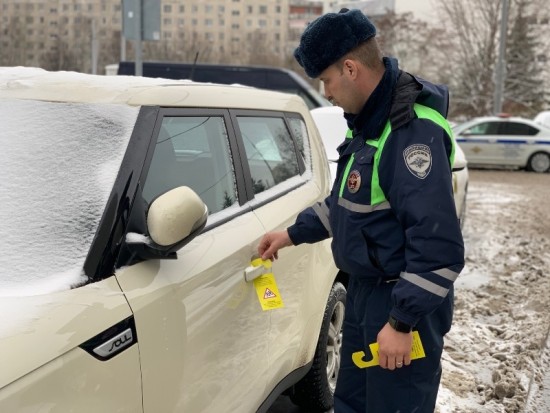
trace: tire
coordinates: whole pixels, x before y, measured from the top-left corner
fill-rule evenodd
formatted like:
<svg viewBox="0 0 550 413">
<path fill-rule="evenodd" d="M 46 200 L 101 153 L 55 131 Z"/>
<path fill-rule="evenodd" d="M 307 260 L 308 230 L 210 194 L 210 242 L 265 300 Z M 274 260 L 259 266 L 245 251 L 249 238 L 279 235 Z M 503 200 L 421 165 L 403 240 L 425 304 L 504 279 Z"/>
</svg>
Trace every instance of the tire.
<svg viewBox="0 0 550 413">
<path fill-rule="evenodd" d="M 541 173 L 548 172 L 550 169 L 550 154 L 543 152 L 535 152 L 529 159 L 527 165 L 527 169 L 534 172 Z"/>
<path fill-rule="evenodd" d="M 344 318 L 346 293 L 345 287 L 339 282 L 335 282 L 331 290 L 326 306 L 321 329 L 311 369 L 303 379 L 295 385 L 290 395 L 292 402 L 311 413 L 318 413 L 325 412 L 332 408 L 334 403 L 334 392 L 340 364 L 340 352 L 342 341 L 342 330 Z"/>
</svg>

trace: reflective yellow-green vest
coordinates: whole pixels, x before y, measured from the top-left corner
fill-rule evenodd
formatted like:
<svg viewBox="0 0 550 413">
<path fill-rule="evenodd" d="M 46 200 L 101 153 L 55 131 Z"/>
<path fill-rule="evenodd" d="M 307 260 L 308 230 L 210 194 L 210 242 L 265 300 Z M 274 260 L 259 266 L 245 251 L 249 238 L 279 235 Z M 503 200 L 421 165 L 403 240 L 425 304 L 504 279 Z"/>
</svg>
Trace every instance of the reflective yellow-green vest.
<svg viewBox="0 0 550 413">
<path fill-rule="evenodd" d="M 378 139 L 367 139 L 365 143 L 377 149 L 374 158 L 374 162 L 371 183 L 371 205 L 376 205 L 387 201 L 385 195 L 380 186 L 378 168 L 383 149 L 388 137 L 392 130 L 390 121 L 388 120 L 382 133 Z M 445 130 L 452 144 L 452 149 L 449 158 L 450 165 L 452 166 L 454 162 L 455 148 L 455 143 L 450 126 L 445 118 L 437 111 L 429 107 L 415 103 L 413 107 L 417 117 L 421 119 L 428 119 L 435 123 Z M 346 182 L 352 165 L 354 161 L 354 154 L 352 154 L 345 168 L 343 178 L 340 186 L 339 197 L 342 197 Z M 352 130 L 347 130 L 346 139 L 353 139 Z"/>
</svg>

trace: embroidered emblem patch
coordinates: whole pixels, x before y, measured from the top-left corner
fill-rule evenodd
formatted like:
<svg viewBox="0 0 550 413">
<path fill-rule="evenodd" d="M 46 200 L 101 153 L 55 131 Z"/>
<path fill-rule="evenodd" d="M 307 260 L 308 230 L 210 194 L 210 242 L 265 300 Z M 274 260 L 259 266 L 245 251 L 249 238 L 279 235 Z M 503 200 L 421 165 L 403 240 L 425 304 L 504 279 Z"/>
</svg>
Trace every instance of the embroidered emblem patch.
<svg viewBox="0 0 550 413">
<path fill-rule="evenodd" d="M 431 152 L 430 148 L 426 145 L 420 144 L 414 144 L 406 148 L 403 153 L 404 159 L 408 169 L 415 176 L 423 180 L 428 175 L 431 170 L 432 162 Z"/>
<path fill-rule="evenodd" d="M 350 193 L 355 193 L 359 190 L 361 183 L 361 176 L 359 172 L 360 171 L 354 170 L 349 173 L 347 181 L 347 187 Z"/>
</svg>

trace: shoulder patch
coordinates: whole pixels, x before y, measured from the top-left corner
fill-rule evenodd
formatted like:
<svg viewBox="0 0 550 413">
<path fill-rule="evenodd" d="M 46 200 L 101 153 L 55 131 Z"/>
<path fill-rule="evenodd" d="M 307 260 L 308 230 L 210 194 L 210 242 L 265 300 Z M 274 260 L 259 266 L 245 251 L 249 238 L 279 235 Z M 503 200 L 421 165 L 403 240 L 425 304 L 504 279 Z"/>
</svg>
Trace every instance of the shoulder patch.
<svg viewBox="0 0 550 413">
<path fill-rule="evenodd" d="M 403 154 L 406 166 L 412 174 L 418 178 L 422 179 L 426 178 L 431 170 L 432 162 L 431 151 L 428 145 L 420 144 L 414 144 L 409 146 L 404 150 Z"/>
</svg>

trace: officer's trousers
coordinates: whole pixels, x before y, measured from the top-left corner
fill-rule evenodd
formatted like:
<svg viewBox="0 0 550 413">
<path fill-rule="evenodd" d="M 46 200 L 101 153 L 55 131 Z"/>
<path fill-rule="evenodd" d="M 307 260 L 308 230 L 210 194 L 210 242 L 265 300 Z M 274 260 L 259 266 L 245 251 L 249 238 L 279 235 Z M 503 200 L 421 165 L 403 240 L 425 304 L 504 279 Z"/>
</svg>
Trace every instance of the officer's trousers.
<svg viewBox="0 0 550 413">
<path fill-rule="evenodd" d="M 369 344 L 376 342 L 378 334 L 387 321 L 392 307 L 391 294 L 395 282 L 386 283 L 371 279 L 351 276 L 348 287 L 340 369 L 336 387 L 334 413 L 434 413 L 435 406 L 441 375 L 441 355 L 443 347 L 443 336 L 450 330 L 453 308 L 453 292 L 452 288 L 442 305 L 434 312 L 422 318 L 414 329 L 418 331 L 426 354 L 425 358 L 412 360 L 410 365 L 391 371 L 378 366 L 359 368 L 352 362 L 352 353 L 362 351 L 366 353 L 365 360 L 369 360 Z"/>
</svg>

